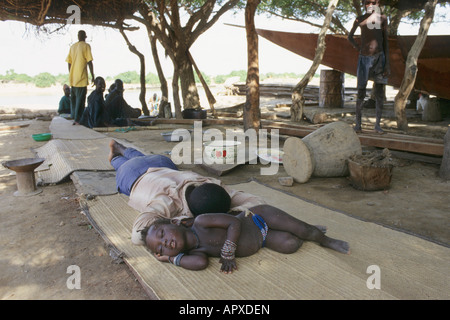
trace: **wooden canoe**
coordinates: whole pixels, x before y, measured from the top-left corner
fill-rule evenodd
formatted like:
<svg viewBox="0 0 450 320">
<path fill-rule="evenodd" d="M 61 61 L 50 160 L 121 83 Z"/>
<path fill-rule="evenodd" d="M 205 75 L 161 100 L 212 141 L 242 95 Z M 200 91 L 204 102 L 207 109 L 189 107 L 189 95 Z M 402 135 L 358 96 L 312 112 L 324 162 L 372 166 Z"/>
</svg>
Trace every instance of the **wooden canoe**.
<svg viewBox="0 0 450 320">
<path fill-rule="evenodd" d="M 415 85 L 416 90 L 450 100 L 450 35 L 444 35 L 442 36 L 428 36 L 424 47 L 418 59 L 418 72 Z M 352 47 L 346 36 L 342 35 L 326 35 L 326 50 L 323 58 L 322 65 L 356 76 L 358 52 Z M 268 40 L 284 48 L 308 59 L 313 60 L 317 43 L 318 34 L 298 33 L 285 32 L 261 29 L 257 29 L 257 33 Z M 389 52 L 391 67 L 391 76 L 389 77 L 388 84 L 395 87 L 400 87 L 405 70 L 405 63 L 407 55 L 417 36 L 397 36 L 389 38 Z"/>
</svg>

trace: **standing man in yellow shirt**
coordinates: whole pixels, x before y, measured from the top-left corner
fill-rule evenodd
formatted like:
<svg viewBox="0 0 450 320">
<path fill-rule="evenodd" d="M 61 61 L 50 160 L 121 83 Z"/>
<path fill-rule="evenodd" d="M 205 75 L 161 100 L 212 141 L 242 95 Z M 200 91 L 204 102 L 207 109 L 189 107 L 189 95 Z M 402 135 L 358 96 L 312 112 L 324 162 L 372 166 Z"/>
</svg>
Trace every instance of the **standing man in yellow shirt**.
<svg viewBox="0 0 450 320">
<path fill-rule="evenodd" d="M 90 45 L 85 42 L 87 37 L 84 30 L 80 30 L 78 33 L 78 42 L 72 45 L 66 60 L 68 64 L 69 74 L 69 78 L 71 89 L 71 116 L 74 120 L 74 124 L 78 124 L 85 108 L 88 80 L 88 71 L 87 69 L 88 65 L 91 74 L 92 80 L 94 83 L 93 59 Z"/>
</svg>

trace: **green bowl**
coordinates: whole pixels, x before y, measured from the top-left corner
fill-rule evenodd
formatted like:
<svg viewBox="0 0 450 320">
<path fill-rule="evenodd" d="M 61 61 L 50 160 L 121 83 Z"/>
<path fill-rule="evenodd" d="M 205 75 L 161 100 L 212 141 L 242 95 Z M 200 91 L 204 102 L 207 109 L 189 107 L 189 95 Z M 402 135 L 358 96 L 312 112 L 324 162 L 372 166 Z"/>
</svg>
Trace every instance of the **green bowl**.
<svg viewBox="0 0 450 320">
<path fill-rule="evenodd" d="M 43 133 L 41 134 L 33 134 L 32 137 L 35 141 L 47 141 L 51 139 L 52 138 L 52 134 L 50 133 Z"/>
</svg>

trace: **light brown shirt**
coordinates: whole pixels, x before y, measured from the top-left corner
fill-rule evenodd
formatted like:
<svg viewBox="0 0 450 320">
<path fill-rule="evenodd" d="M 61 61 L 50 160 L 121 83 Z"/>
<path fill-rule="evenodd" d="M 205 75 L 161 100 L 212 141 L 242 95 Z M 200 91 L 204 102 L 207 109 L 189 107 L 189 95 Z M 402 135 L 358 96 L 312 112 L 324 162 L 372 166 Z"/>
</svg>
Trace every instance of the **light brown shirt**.
<svg viewBox="0 0 450 320">
<path fill-rule="evenodd" d="M 241 211 L 257 205 L 266 203 L 263 199 L 257 196 L 234 190 L 224 185 L 220 180 L 209 177 L 205 177 L 191 171 L 178 171 L 166 168 L 149 168 L 147 172 L 136 181 L 131 191 L 129 205 L 141 213 L 135 221 L 133 226 L 131 239 L 134 244 L 141 245 L 145 245 L 142 240 L 140 231 L 149 226 L 158 218 L 177 218 L 179 219 L 193 217 L 185 198 L 185 192 L 187 187 L 191 185 L 199 185 L 205 183 L 213 183 L 223 186 L 231 198 L 231 211 Z"/>
</svg>

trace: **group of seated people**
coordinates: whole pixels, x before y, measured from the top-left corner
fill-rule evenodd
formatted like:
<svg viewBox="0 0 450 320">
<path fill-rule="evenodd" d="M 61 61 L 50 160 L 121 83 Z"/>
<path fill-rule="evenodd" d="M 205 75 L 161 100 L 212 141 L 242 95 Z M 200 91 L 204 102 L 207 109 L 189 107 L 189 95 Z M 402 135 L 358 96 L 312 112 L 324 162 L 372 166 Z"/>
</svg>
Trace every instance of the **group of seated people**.
<svg viewBox="0 0 450 320">
<path fill-rule="evenodd" d="M 104 92 L 106 88 L 106 83 L 103 77 L 98 77 L 94 79 L 95 90 L 87 97 L 87 106 L 84 111 L 80 120 L 80 124 L 90 128 L 98 127 L 117 126 L 125 126 L 129 124 L 127 119 L 134 118 L 138 118 L 141 114 L 141 109 L 131 107 L 125 100 L 123 96 L 124 88 L 122 80 L 118 79 L 112 84 L 108 90 L 108 94 L 104 98 Z M 58 112 L 60 114 L 70 113 L 70 99 L 68 98 L 70 94 L 70 88 L 65 86 L 64 88 L 65 96 L 61 98 L 60 105 Z M 68 111 L 67 108 L 66 100 L 69 100 L 68 107 Z"/>
</svg>

